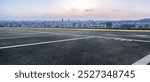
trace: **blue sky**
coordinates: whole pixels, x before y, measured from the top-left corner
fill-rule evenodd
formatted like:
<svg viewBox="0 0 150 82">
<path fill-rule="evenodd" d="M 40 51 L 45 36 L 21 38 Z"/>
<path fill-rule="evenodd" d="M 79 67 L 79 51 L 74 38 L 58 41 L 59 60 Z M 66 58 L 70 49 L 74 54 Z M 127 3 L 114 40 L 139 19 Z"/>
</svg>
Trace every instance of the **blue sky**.
<svg viewBox="0 0 150 82">
<path fill-rule="evenodd" d="M 150 4 L 149 6 L 150 0 L 0 0 L 0 20 L 52 20 L 64 18 L 65 19 L 79 19 L 83 20 L 87 19 L 102 20 L 122 20 L 135 19 L 146 18 L 150 18 Z"/>
</svg>

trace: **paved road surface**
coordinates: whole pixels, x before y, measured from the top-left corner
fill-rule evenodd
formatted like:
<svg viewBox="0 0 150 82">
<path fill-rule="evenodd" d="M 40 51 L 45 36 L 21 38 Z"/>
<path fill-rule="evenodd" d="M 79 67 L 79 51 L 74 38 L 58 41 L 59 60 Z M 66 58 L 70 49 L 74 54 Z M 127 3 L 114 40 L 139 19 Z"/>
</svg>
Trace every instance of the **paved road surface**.
<svg viewBox="0 0 150 82">
<path fill-rule="evenodd" d="M 150 62 L 150 31 L 123 31 L 117 30 L 119 31 L 111 30 L 80 30 L 58 29 L 51 29 L 43 28 L 45 29 L 37 28 L 0 28 L 0 64 L 3 65 L 133 65 L 139 65 L 137 64 L 144 65 L 148 65 Z"/>
</svg>

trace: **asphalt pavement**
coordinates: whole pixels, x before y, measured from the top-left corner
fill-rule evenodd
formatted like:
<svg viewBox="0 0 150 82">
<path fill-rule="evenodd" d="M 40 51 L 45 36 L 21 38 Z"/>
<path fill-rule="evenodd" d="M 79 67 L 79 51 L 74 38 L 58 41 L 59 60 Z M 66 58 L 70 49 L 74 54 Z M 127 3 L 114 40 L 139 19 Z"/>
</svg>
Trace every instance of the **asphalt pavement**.
<svg viewBox="0 0 150 82">
<path fill-rule="evenodd" d="M 73 29 L 61 29 L 39 28 L 10 28 L 4 27 L 6 28 L 0 28 L 0 64 L 3 65 L 149 65 L 150 63 L 150 31 L 134 31 L 124 30 L 126 31 L 118 30 L 103 30 Z"/>
</svg>

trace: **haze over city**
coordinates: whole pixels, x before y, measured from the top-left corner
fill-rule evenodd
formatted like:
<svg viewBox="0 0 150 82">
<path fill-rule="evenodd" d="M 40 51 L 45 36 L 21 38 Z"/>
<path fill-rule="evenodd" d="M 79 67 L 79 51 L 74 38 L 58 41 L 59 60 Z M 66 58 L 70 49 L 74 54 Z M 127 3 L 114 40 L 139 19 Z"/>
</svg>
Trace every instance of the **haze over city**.
<svg viewBox="0 0 150 82">
<path fill-rule="evenodd" d="M 0 19 L 3 20 L 52 20 L 64 18 L 65 19 L 85 20 L 89 19 L 98 20 L 134 20 L 144 18 L 149 18 L 150 16 L 150 10 L 147 8 L 150 8 L 150 0 L 108 0 L 0 0 Z"/>
</svg>

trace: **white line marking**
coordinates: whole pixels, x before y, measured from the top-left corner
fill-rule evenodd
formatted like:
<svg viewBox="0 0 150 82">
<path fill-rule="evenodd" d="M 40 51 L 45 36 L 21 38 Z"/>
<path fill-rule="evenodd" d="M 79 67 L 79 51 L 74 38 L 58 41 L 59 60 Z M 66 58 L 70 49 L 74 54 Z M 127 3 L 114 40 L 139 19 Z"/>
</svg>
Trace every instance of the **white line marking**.
<svg viewBox="0 0 150 82">
<path fill-rule="evenodd" d="M 98 36 L 94 36 L 92 37 L 97 37 L 101 38 L 110 39 L 122 41 L 126 41 L 133 42 L 131 41 L 140 42 L 150 43 L 150 41 L 146 40 L 142 40 L 130 39 L 119 38 L 113 37 L 108 37 Z M 90 37 L 90 35 L 79 35 L 73 34 L 61 33 L 49 32 L 45 32 L 37 31 L 35 32 L 44 33 L 56 34 L 61 35 L 66 35 L 79 36 L 85 36 Z"/>
<path fill-rule="evenodd" d="M 113 32 L 115 31 L 118 32 L 116 31 L 121 32 L 150 32 L 150 30 L 107 30 L 103 29 L 105 30 L 96 30 L 99 31 L 112 31 Z"/>
<path fill-rule="evenodd" d="M 120 36 L 129 37 L 133 37 L 131 38 L 135 37 L 146 38 L 150 38 L 148 35 L 122 35 L 110 34 L 104 34 L 102 35 L 111 36 Z"/>
<path fill-rule="evenodd" d="M 5 49 L 14 48 L 21 47 L 32 46 L 37 45 L 48 44 L 62 42 L 72 41 L 86 39 L 91 38 L 95 38 L 93 36 L 89 36 L 89 37 L 78 38 L 68 39 L 61 40 L 53 41 L 42 42 L 34 43 L 27 44 L 17 45 L 10 46 L 0 47 L 0 49 Z"/>
<path fill-rule="evenodd" d="M 120 41 L 124 41 L 135 42 L 139 42 L 150 43 L 150 41 L 146 40 L 142 40 L 130 39 L 121 38 L 111 37 L 97 36 L 83 35 L 69 34 L 65 33 L 61 33 L 49 32 L 33 31 L 29 31 L 32 32 L 38 32 L 35 34 L 39 34 L 37 33 L 42 34 L 42 33 L 45 34 L 43 33 L 47 34 L 51 34 L 62 35 L 67 35 L 76 36 L 80 36 L 93 37 L 101 38 L 108 39 L 116 40 Z M 10 37 L 8 38 L 0 38 L 3 39 L 8 39 L 17 38 L 21 38 L 19 37 L 11 37 L 13 38 Z"/>
<path fill-rule="evenodd" d="M 134 63 L 131 65 L 148 65 L 146 64 L 150 63 L 150 54 L 146 56 Z"/>
<path fill-rule="evenodd" d="M 147 41 L 147 40 L 125 39 L 125 38 L 116 38 L 116 37 L 93 36 L 93 37 L 97 37 L 97 38 L 112 39 L 112 40 L 118 40 L 118 41 L 129 41 L 129 42 L 136 41 L 136 42 L 146 42 L 146 43 L 150 43 L 150 41 Z M 30 32 L 37 32 L 37 33 L 33 33 L 33 34 L 56 34 L 57 35 L 87 36 L 87 37 L 90 37 L 90 35 L 76 35 L 76 34 L 68 34 L 69 33 L 41 32 L 41 31 L 30 31 Z M 2 39 L 22 38 L 22 37 L 9 37 L 9 38 L 2 38 Z M 118 36 L 120 36 L 119 34 Z M 92 36 L 91 36 L 92 37 Z M 24 38 L 24 37 L 23 38 Z"/>
<path fill-rule="evenodd" d="M 144 37 L 148 37 L 148 35 L 135 35 L 133 36 Z"/>
<path fill-rule="evenodd" d="M 94 36 L 98 38 L 110 39 L 115 40 L 122 41 L 135 42 L 139 42 L 150 43 L 150 41 L 146 40 L 142 40 L 130 39 L 120 38 L 112 37 L 108 37 L 98 36 Z"/>
</svg>

